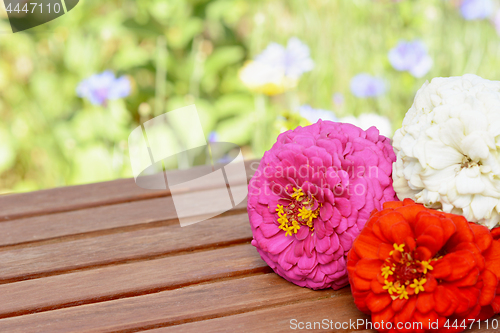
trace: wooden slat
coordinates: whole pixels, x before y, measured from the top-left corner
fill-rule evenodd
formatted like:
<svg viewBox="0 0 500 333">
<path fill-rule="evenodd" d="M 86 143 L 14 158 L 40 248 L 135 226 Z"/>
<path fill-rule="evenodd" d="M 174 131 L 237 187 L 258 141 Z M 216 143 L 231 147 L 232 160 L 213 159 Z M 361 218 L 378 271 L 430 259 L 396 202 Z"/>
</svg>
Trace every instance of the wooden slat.
<svg viewBox="0 0 500 333">
<path fill-rule="evenodd" d="M 328 321 L 323 331 L 341 332 L 376 333 L 374 329 L 367 329 L 366 322 L 371 322 L 370 317 L 356 309 L 351 295 L 345 295 L 345 297 L 331 298 L 302 302 L 295 304 L 266 309 L 240 314 L 207 320 L 188 323 L 144 331 L 148 333 L 171 333 L 226 332 L 227 328 L 240 333 L 267 332 L 271 333 L 302 331 L 309 331 L 290 324 L 292 319 L 296 319 L 295 325 L 302 321 L 301 327 L 316 322 L 319 328 L 324 318 Z M 464 332 L 471 333 L 498 333 L 500 326 L 500 316 L 496 316 L 488 320 L 490 327 L 486 329 L 486 325 L 482 320 L 481 329 L 477 323 Z M 494 319 L 498 320 L 498 328 L 494 330 L 491 326 Z M 339 329 L 335 327 L 336 322 L 339 328 L 343 323 L 347 329 Z M 470 323 L 467 323 L 466 327 L 470 327 Z M 356 324 L 359 318 L 359 325 Z"/>
<path fill-rule="evenodd" d="M 247 215 L 245 211 L 241 214 L 215 218 L 182 228 L 177 224 L 159 227 L 87 238 L 72 241 L 58 242 L 36 246 L 0 250 L 0 282 L 7 282 L 43 276 L 81 268 L 122 262 L 128 260 L 136 260 L 156 257 L 178 252 L 210 247 L 237 243 L 248 242 L 252 237 Z"/>
<path fill-rule="evenodd" d="M 72 273 L 9 284 L 0 285 L 0 318 L 42 311 L 69 306 L 138 295 L 182 287 L 187 285 L 240 275 L 259 272 L 271 272 L 271 270 L 258 254 L 255 248 L 249 244 L 243 244 L 215 250 L 204 251 L 147 261 L 131 263 Z"/>
<path fill-rule="evenodd" d="M 179 324 L 184 322 L 207 319 L 255 310 L 260 308 L 313 299 L 319 299 L 332 296 L 343 297 L 347 302 L 350 298 L 349 290 L 345 288 L 336 292 L 332 290 L 316 291 L 298 287 L 272 273 L 252 276 L 193 286 L 136 297 L 115 300 L 40 313 L 8 318 L 0 320 L 0 332 L 7 332 L 11 333 L 20 332 L 24 333 L 29 332 L 111 332 L 115 331 L 130 332 L 139 329 L 151 328 Z"/>
<path fill-rule="evenodd" d="M 0 246 L 3 246 L 54 238 L 63 236 L 72 235 L 127 226 L 148 223 L 176 218 L 175 210 L 171 197 L 164 197 L 152 199 L 92 208 L 20 219 L 0 223 Z"/>
<path fill-rule="evenodd" d="M 0 196 L 0 221 L 10 220 L 25 217 L 56 213 L 86 208 L 120 203 L 153 198 L 170 195 L 170 191 L 166 190 L 153 190 L 143 189 L 136 185 L 134 179 L 118 179 L 120 180 L 84 185 L 72 186 L 19 194 L 12 194 Z M 168 171 L 181 177 L 187 175 L 202 175 L 211 170 L 211 166 L 201 166 L 186 170 Z M 249 178 L 253 175 L 258 165 L 258 161 L 245 161 L 246 170 Z"/>
<path fill-rule="evenodd" d="M 244 333 L 265 332 L 273 333 L 297 331 L 312 331 L 306 329 L 308 324 L 314 329 L 321 331 L 348 332 L 360 330 L 364 332 L 376 332 L 372 330 L 364 330 L 366 321 L 370 317 L 357 310 L 351 296 L 343 293 L 341 296 L 301 302 L 293 304 L 264 309 L 235 315 L 165 327 L 146 331 L 150 333 L 188 333 L 211 332 L 225 332 L 229 329 L 234 332 Z M 347 328 L 343 330 L 342 325 Z"/>
<path fill-rule="evenodd" d="M 4 246 L 44 240 L 60 237 L 113 229 L 170 220 L 172 224 L 178 223 L 176 211 L 171 197 L 158 198 L 92 208 L 19 219 L 0 223 L 0 247 Z M 245 209 L 247 204 L 246 199 L 226 214 L 232 214 L 237 211 Z"/>
</svg>

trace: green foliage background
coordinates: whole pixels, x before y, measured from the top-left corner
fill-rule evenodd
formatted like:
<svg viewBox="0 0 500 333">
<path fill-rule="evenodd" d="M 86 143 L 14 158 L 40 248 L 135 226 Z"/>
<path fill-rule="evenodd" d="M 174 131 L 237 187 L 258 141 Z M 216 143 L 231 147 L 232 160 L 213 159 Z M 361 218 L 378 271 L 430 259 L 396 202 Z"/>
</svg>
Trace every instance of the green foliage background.
<svg viewBox="0 0 500 333">
<path fill-rule="evenodd" d="M 252 134 L 256 126 L 255 103 L 263 98 L 269 119 L 274 122 L 277 115 L 305 103 L 317 108 L 332 109 L 338 117 L 373 112 L 389 117 L 395 130 L 399 127 L 416 91 L 425 81 L 433 77 L 475 73 L 489 79 L 500 79 L 500 39 L 490 21 L 464 21 L 457 8 L 458 1 L 428 0 L 404 0 L 400 2 L 364 0 L 109 0 L 83 0 L 72 11 L 56 20 L 22 33 L 3 33 L 0 37 L 0 192 L 23 191 L 100 181 L 131 176 L 126 149 L 128 134 L 139 124 L 166 111 L 193 103 L 197 106 L 206 134 L 216 131 L 222 141 L 229 141 L 243 146 L 246 157 L 259 156 L 275 139 L 280 130 L 269 127 L 262 147 L 252 148 Z M 242 85 L 237 75 L 244 62 L 262 51 L 271 40 L 284 44 L 291 36 L 297 36 L 310 47 L 316 66 L 313 71 L 304 75 L 295 91 L 272 97 L 255 96 Z M 75 88 L 82 79 L 107 69 L 130 78 L 134 89 L 129 97 L 109 103 L 107 107 L 96 107 L 76 96 Z M 388 62 L 387 53 L 401 39 L 411 40 L 416 38 L 425 42 L 434 61 L 433 69 L 423 78 L 417 80 L 407 73 L 395 71 Z M 357 99 L 349 91 L 349 80 L 362 71 L 385 78 L 389 87 L 388 93 L 377 99 Z M 341 106 L 333 105 L 332 96 L 336 91 L 342 93 L 346 100 Z M 5 31 L 10 29 L 4 14 L 0 26 Z M 158 73 L 166 72 L 166 82 Z"/>
</svg>

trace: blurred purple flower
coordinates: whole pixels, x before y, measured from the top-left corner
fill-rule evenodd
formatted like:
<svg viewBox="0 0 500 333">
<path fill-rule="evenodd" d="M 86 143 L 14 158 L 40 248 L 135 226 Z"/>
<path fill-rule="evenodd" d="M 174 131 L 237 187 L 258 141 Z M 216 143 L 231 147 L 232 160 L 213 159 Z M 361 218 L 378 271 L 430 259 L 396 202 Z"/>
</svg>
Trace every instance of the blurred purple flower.
<svg viewBox="0 0 500 333">
<path fill-rule="evenodd" d="M 352 92 L 356 97 L 365 98 L 372 97 L 376 97 L 384 94 L 386 90 L 386 86 L 383 80 L 365 73 L 362 73 L 355 76 L 351 79 L 350 87 Z"/>
<path fill-rule="evenodd" d="M 288 39 L 287 48 L 275 42 L 270 43 L 264 51 L 255 58 L 255 62 L 260 62 L 283 71 L 286 76 L 297 80 L 303 73 L 311 71 L 314 67 L 314 62 L 310 57 L 310 51 L 308 46 L 295 37 Z"/>
<path fill-rule="evenodd" d="M 433 64 L 432 58 L 427 54 L 427 50 L 425 46 L 421 41 L 416 40 L 410 42 L 400 41 L 397 46 L 390 50 L 388 54 L 389 61 L 394 68 L 399 71 L 409 71 L 414 77 L 419 78 L 425 75 L 429 71 Z"/>
<path fill-rule="evenodd" d="M 336 117 L 332 111 L 321 109 L 315 109 L 311 107 L 312 106 L 306 104 L 299 107 L 299 112 L 302 117 L 306 119 L 310 122 L 312 123 L 316 123 L 319 119 L 324 120 L 334 121 L 338 121 L 337 117 Z"/>
<path fill-rule="evenodd" d="M 212 133 L 211 131 L 208 137 L 208 141 L 212 143 L 213 142 L 218 142 L 219 140 L 219 136 L 216 131 L 212 131 Z"/>
<path fill-rule="evenodd" d="M 493 4 L 492 0 L 464 0 L 460 6 L 460 11 L 465 20 L 473 20 L 484 19 L 488 17 L 492 14 L 493 10 Z"/>
<path fill-rule="evenodd" d="M 332 95 L 332 100 L 335 105 L 338 106 L 342 105 L 344 103 L 345 99 L 342 93 L 338 92 L 337 92 Z"/>
<path fill-rule="evenodd" d="M 77 95 L 82 98 L 87 98 L 93 105 L 106 105 L 106 101 L 125 97 L 129 95 L 131 90 L 130 82 L 128 78 L 124 76 L 117 79 L 112 71 L 106 71 L 102 73 L 93 75 L 86 79 L 80 82 L 76 90 Z"/>
</svg>

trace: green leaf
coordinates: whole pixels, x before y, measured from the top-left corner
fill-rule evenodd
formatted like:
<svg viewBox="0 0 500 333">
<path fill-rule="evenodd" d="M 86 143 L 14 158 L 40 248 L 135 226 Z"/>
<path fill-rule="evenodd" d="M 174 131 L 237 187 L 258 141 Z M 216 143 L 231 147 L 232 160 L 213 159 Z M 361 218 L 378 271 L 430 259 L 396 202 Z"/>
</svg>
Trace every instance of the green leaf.
<svg viewBox="0 0 500 333">
<path fill-rule="evenodd" d="M 252 136 L 253 130 L 255 126 L 254 123 L 254 114 L 253 113 L 249 114 L 246 114 L 230 118 L 219 123 L 216 129 L 216 131 L 220 138 L 220 142 L 230 142 L 242 146 L 249 143 Z"/>
</svg>

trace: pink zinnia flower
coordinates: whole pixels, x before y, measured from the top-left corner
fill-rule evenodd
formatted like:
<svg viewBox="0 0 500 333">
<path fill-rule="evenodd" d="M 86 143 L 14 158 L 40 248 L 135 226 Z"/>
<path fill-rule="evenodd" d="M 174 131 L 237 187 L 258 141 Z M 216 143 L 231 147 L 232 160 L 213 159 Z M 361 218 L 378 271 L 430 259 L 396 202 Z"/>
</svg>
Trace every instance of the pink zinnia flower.
<svg viewBox="0 0 500 333">
<path fill-rule="evenodd" d="M 253 234 L 252 244 L 256 247 L 263 260 L 280 276 L 300 286 L 316 289 L 329 288 L 338 289 L 347 285 L 346 255 L 374 208 L 380 210 L 384 202 L 397 200 L 391 182 L 392 164 L 396 159 L 389 139 L 380 135 L 376 128 L 372 127 L 365 131 L 353 125 L 320 120 L 315 124 L 282 133 L 272 148 L 264 154 L 258 169 L 249 184 L 248 212 Z"/>
</svg>

